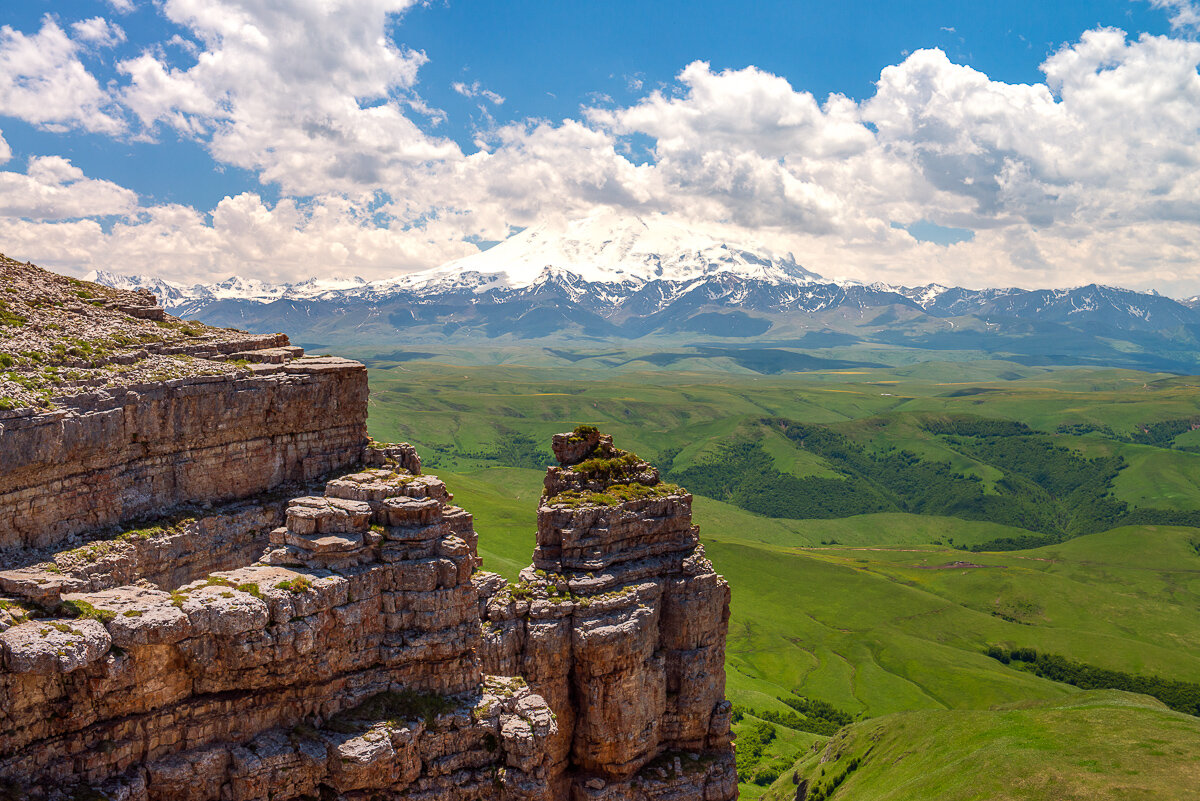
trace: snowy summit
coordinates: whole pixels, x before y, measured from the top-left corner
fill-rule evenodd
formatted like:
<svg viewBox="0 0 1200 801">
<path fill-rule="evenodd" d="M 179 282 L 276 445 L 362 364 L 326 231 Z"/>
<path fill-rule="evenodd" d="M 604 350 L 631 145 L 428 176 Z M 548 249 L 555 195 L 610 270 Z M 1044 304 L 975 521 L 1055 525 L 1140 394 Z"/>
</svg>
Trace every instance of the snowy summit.
<svg viewBox="0 0 1200 801">
<path fill-rule="evenodd" d="M 442 289 L 467 284 L 479 291 L 495 288 L 521 289 L 569 274 L 591 283 L 640 285 L 655 280 L 686 282 L 723 273 L 780 284 L 806 284 L 821 278 L 797 264 L 791 254 L 778 255 L 757 244 L 729 242 L 658 216 L 632 216 L 605 211 L 565 223 L 535 225 L 486 250 L 428 270 L 380 282 L 410 289 Z"/>
</svg>

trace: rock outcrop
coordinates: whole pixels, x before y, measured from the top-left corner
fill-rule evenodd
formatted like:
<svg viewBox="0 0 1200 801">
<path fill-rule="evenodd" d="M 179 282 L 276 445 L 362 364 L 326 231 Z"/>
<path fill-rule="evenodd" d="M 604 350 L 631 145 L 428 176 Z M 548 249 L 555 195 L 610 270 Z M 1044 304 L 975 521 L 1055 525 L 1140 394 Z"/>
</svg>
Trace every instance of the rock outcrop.
<svg viewBox="0 0 1200 801">
<path fill-rule="evenodd" d="M 292 499 L 261 560 L 165 591 L 147 582 L 82 593 L 64 593 L 53 615 L 12 622 L 0 635 L 0 775 L 30 797 L 53 797 L 54 788 L 90 787 L 113 798 L 165 801 L 296 799 L 332 792 L 336 798 L 394 797 L 403 790 L 408 798 L 549 798 L 545 742 L 557 732 L 553 713 L 520 677 L 484 677 L 477 656 L 480 627 L 472 519 L 450 502 L 443 483 L 393 464 L 346 475 L 327 483 L 324 495 Z"/>
<path fill-rule="evenodd" d="M 519 585 L 507 586 L 493 574 L 477 574 L 483 623 L 482 661 L 486 672 L 523 675 L 558 715 L 558 733 L 550 739 L 552 780 L 560 798 L 579 799 L 701 798 L 715 801 L 737 797 L 737 782 L 730 739 L 731 707 L 724 697 L 724 651 L 729 611 L 729 588 L 706 558 L 691 519 L 691 496 L 679 487 L 661 483 L 656 470 L 633 455 L 613 448 L 611 438 L 589 428 L 555 436 L 553 446 L 562 468 L 549 468 L 538 516 L 537 544 L 532 565 L 521 573 Z"/>
<path fill-rule="evenodd" d="M 297 358 L 285 364 L 253 366 L 236 373 L 185 378 L 70 398 L 61 408 L 29 415 L 0 418 L 5 464 L 0 474 L 0 550 L 39 548 L 64 544 L 72 535 L 162 513 L 166 509 L 187 504 L 248 498 L 293 482 L 309 481 L 359 461 L 365 440 L 366 374 L 362 364 L 338 358 Z"/>
<path fill-rule="evenodd" d="M 242 350 L 235 369 L 54 399 L 53 408 L 8 413 L 1 426 L 0 495 L 0 590 L 0 797 L 56 801 L 83 797 L 133 801 L 204 801 L 422 799 L 429 801 L 639 801 L 653 799 L 728 800 L 737 794 L 723 664 L 730 590 L 704 556 L 691 515 L 691 496 L 592 428 L 554 437 L 561 467 L 548 470 L 531 565 L 515 585 L 480 569 L 473 520 L 435 476 L 425 475 L 413 447 L 371 443 L 365 438 L 366 372 L 353 361 L 302 358 L 289 347 Z M 151 297 L 104 307 L 144 324 L 162 323 Z"/>
</svg>

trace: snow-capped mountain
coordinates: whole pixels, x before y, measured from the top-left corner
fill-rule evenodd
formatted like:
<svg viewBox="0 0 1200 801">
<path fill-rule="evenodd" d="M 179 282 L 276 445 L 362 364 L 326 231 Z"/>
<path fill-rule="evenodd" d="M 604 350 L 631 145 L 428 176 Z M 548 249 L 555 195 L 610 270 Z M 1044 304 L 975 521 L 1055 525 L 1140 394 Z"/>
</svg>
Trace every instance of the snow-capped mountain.
<svg viewBox="0 0 1200 801">
<path fill-rule="evenodd" d="M 275 285 L 235 276 L 215 284 L 187 286 L 155 278 L 97 273 L 88 278 L 116 287 L 150 289 L 173 314 L 256 331 L 289 331 L 298 341 L 352 344 L 370 342 L 472 342 L 499 338 L 571 340 L 676 339 L 698 336 L 791 343 L 799 347 L 872 346 L 931 352 L 928 358 L 990 354 L 1034 364 L 1104 364 L 1200 372 L 1200 304 L 1096 284 L 1071 289 L 1029 290 L 1014 288 L 969 289 L 935 284 L 913 287 L 824 279 L 785 256 L 753 243 L 726 241 L 658 217 L 630 218 L 601 214 L 565 224 L 532 227 L 489 249 L 431 270 L 378 281 L 327 278 Z"/>
<path fill-rule="evenodd" d="M 296 283 L 272 284 L 258 280 L 232 276 L 220 282 L 188 285 L 148 276 L 119 274 L 106 271 L 90 271 L 83 279 L 116 288 L 133 290 L 144 288 L 155 294 L 161 304 L 169 310 L 184 308 L 200 302 L 222 300 L 242 300 L 263 303 L 284 299 L 316 299 L 331 293 L 339 293 L 367 286 L 368 282 L 359 277 L 324 279 L 312 278 Z"/>
<path fill-rule="evenodd" d="M 146 289 L 155 295 L 163 306 L 169 309 L 177 308 L 194 296 L 194 289 L 181 284 L 146 275 L 128 275 L 94 270 L 84 275 L 84 280 L 97 283 L 119 289 L 128 290 Z"/>
<path fill-rule="evenodd" d="M 822 279 L 799 265 L 790 254 L 777 254 L 758 244 L 725 241 L 658 216 L 628 217 L 609 212 L 600 212 L 565 224 L 532 226 L 489 249 L 429 270 L 394 279 L 390 285 L 414 290 L 451 287 L 469 281 L 477 293 L 491 288 L 522 289 L 568 274 L 587 283 L 641 285 L 655 280 L 685 282 L 725 273 L 771 283 L 808 283 Z"/>
<path fill-rule="evenodd" d="M 213 284 L 189 286 L 156 278 L 95 271 L 86 278 L 118 288 L 145 288 L 155 293 L 168 309 L 194 309 L 199 304 L 219 300 L 242 300 L 268 304 L 277 300 L 313 300 L 357 297 L 376 301 L 408 292 L 426 295 L 467 290 L 480 294 L 492 290 L 523 290 L 551 283 L 580 286 L 617 285 L 627 292 L 657 280 L 682 284 L 724 275 L 776 285 L 811 284 L 824 279 L 800 266 L 791 254 L 778 254 L 757 243 L 725 241 L 659 216 L 629 217 L 603 211 L 579 220 L 530 227 L 489 249 L 428 270 L 371 282 L 360 279 L 309 279 L 298 283 L 273 284 L 234 276 Z"/>
</svg>

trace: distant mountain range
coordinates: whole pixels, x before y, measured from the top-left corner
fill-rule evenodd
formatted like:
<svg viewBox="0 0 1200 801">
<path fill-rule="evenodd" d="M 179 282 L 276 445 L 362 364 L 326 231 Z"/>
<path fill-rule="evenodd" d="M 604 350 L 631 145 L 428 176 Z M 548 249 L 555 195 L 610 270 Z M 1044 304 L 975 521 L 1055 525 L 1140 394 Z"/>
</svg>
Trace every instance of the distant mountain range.
<svg viewBox="0 0 1200 801">
<path fill-rule="evenodd" d="M 213 284 L 187 286 L 152 277 L 96 272 L 87 278 L 116 288 L 149 288 L 173 314 L 254 331 L 287 331 L 297 341 L 324 348 L 406 344 L 464 345 L 481 342 L 539 345 L 628 343 L 798 349 L 841 360 L 866 357 L 881 363 L 999 358 L 1032 365 L 1106 365 L 1178 372 L 1200 372 L 1200 297 L 1179 301 L 1156 294 L 1098 285 L 1048 290 L 1006 288 L 974 290 L 933 284 L 914 287 L 824 279 L 784 255 L 755 244 L 729 242 L 656 218 L 620 217 L 603 213 L 559 227 L 532 226 L 485 251 L 431 270 L 379 281 L 319 278 L 280 286 L 237 277 Z"/>
</svg>

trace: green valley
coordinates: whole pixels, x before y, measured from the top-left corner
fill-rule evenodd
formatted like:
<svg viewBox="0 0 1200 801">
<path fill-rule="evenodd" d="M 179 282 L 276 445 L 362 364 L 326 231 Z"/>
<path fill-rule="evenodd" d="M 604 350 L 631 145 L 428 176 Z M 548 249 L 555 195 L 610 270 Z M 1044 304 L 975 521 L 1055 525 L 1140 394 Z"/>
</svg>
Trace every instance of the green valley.
<svg viewBox="0 0 1200 801">
<path fill-rule="evenodd" d="M 801 796 L 813 801 L 841 798 L 863 801 L 905 801 L 916 798 L 950 801 L 1071 801 L 1104 798 L 1158 801 L 1193 798 L 1200 781 L 1200 719 L 1173 712 L 1143 696 L 1110 691 L 1090 691 L 1059 700 L 1016 704 L 992 710 L 918 711 L 880 717 L 849 726 L 828 742 L 811 749 L 793 770 L 789 770 L 763 797 L 769 801 L 788 801 Z M 801 783 L 806 794 L 796 795 Z"/>
<path fill-rule="evenodd" d="M 528 564 L 550 434 L 583 423 L 597 425 L 695 493 L 694 514 L 710 557 L 734 589 L 727 655 L 728 695 L 736 705 L 742 797 L 794 798 L 793 768 L 816 789 L 874 742 L 876 750 L 824 798 L 1083 798 L 1090 788 L 1128 787 L 1130 798 L 1183 796 L 1154 795 L 1176 748 L 1195 749 L 1200 719 L 1171 712 L 1146 696 L 1099 695 L 989 656 L 988 648 L 1033 649 L 1103 671 L 1200 685 L 1200 527 L 1200 471 L 1191 421 L 1200 415 L 1200 379 L 1114 370 L 1038 370 L 986 363 L 758 376 L 667 370 L 641 372 L 411 363 L 372 371 L 371 431 L 376 438 L 411 441 L 475 518 L 485 567 L 509 577 Z M 949 748 L 955 726 L 966 742 L 1003 741 L 1028 731 L 1031 745 L 1011 751 L 1012 764 L 1054 766 L 1053 782 L 1002 795 L 924 785 L 885 771 L 888 750 L 923 732 L 932 748 Z M 1126 727 L 1130 741 L 1157 725 L 1167 729 L 1140 759 L 1133 779 L 1112 726 Z M 1052 743 L 1094 724 L 1093 749 L 1055 750 Z M 904 769 L 935 783 L 939 772 L 912 758 Z M 841 755 L 833 762 L 816 759 L 828 747 Z M 955 759 L 942 752 L 928 758 L 944 766 Z M 832 730 L 857 720 L 830 742 Z"/>
</svg>

